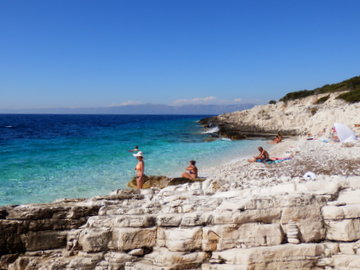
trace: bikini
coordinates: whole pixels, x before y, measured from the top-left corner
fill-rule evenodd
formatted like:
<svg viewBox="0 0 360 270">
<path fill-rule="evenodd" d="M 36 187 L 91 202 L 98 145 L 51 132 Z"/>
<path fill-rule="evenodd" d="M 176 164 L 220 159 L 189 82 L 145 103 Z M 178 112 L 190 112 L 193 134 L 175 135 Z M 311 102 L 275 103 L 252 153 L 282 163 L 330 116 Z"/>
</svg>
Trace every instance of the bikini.
<svg viewBox="0 0 360 270">
<path fill-rule="evenodd" d="M 188 170 L 187 172 L 188 174 L 196 176 L 196 172 L 192 170 Z"/>
</svg>

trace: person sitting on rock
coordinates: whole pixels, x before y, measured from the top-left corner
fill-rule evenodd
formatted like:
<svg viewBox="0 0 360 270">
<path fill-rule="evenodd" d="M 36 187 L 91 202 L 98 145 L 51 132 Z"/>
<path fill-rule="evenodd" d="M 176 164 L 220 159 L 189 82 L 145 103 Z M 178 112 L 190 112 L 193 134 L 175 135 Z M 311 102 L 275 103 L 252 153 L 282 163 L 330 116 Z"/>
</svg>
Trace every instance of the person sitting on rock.
<svg viewBox="0 0 360 270">
<path fill-rule="evenodd" d="M 189 160 L 189 165 L 186 169 L 186 173 L 185 171 L 182 175 L 183 178 L 194 179 L 198 178 L 198 168 L 195 166 L 196 162 L 197 161 L 192 160 L 190 162 Z"/>
<path fill-rule="evenodd" d="M 250 159 L 247 161 L 252 162 L 265 162 L 269 160 L 270 160 L 269 153 L 261 147 L 258 147 L 258 149 L 260 153 L 259 155 L 254 157 L 253 159 Z"/>
</svg>

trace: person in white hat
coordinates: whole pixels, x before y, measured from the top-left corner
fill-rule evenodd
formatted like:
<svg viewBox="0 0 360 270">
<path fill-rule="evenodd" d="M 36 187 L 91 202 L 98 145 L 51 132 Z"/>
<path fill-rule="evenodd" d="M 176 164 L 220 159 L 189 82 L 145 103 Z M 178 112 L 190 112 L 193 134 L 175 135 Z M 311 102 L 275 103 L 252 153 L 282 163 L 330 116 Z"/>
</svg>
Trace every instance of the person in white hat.
<svg viewBox="0 0 360 270">
<path fill-rule="evenodd" d="M 137 189 L 141 189 L 143 187 L 144 175 L 144 169 L 145 167 L 143 154 L 140 150 L 138 153 L 132 155 L 137 158 L 138 162 L 135 168 L 136 173 L 137 177 L 136 182 L 137 180 Z"/>
</svg>

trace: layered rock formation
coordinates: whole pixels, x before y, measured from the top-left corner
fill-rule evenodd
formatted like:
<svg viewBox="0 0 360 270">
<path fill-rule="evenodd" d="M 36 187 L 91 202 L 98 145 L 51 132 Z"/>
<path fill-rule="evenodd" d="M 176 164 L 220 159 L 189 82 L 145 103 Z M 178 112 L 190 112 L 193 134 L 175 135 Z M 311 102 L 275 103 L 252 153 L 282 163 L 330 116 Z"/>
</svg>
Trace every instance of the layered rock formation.
<svg viewBox="0 0 360 270">
<path fill-rule="evenodd" d="M 248 110 L 234 112 L 204 119 L 199 122 L 206 127 L 210 127 L 219 126 L 219 135 L 233 139 L 241 139 L 253 137 L 266 137 L 273 136 L 279 132 L 290 136 L 308 134 L 306 133 L 318 134 L 322 134 L 323 132 L 328 133 L 335 122 L 341 122 L 348 125 L 353 128 L 355 124 L 360 124 L 358 118 L 358 114 L 360 110 L 360 103 L 349 104 L 342 100 L 335 98 L 340 94 L 327 94 L 315 95 L 304 98 L 286 102 L 277 102 L 276 104 L 260 105 Z M 317 104 L 318 100 L 326 96 L 330 97 L 323 103 Z"/>
<path fill-rule="evenodd" d="M 190 269 L 217 270 L 230 269 L 242 270 L 281 269 L 360 269 L 360 178 L 355 176 L 346 179 L 338 177 L 327 177 L 323 181 L 287 184 L 264 188 L 242 189 L 233 188 L 219 193 L 216 181 L 209 180 L 191 184 L 139 191 L 119 190 L 110 196 L 98 197 L 86 200 L 68 200 L 42 205 L 11 206 L 2 209 L 0 223 L 1 230 L 0 241 L 1 258 L 0 269 L 20 270 L 51 269 L 92 269 L 99 270 L 122 269 L 130 270 L 145 269 L 161 270 Z"/>
</svg>

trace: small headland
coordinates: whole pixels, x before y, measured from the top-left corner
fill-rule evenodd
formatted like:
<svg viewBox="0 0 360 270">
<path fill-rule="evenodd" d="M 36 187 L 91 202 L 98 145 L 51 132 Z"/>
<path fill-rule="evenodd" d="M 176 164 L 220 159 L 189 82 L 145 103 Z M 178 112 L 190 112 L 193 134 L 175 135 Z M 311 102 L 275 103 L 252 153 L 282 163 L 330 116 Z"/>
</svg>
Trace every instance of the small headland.
<svg viewBox="0 0 360 270">
<path fill-rule="evenodd" d="M 328 133 L 335 122 L 340 122 L 358 130 L 358 116 L 360 109 L 360 75 L 339 83 L 332 84 L 317 88 L 313 90 L 303 90 L 289 93 L 278 101 L 271 100 L 269 104 L 256 106 L 251 109 L 218 115 L 200 120 L 200 123 L 206 128 L 213 128 L 218 127 L 217 136 L 233 139 L 246 139 L 260 137 L 268 138 L 273 137 L 279 133 L 285 136 L 296 136 L 308 134 L 310 133 L 314 135 Z"/>
</svg>

